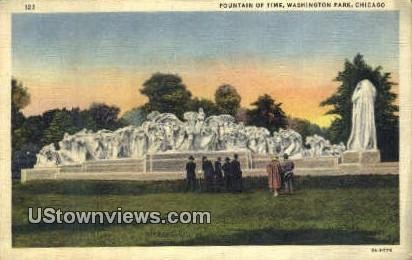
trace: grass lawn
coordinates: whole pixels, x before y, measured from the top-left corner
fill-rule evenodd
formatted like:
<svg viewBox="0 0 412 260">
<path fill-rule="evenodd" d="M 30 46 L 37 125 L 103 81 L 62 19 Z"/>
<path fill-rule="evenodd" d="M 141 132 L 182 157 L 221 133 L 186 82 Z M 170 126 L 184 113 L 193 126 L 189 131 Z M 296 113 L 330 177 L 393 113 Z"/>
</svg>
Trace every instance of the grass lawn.
<svg viewBox="0 0 412 260">
<path fill-rule="evenodd" d="M 306 245 L 337 244 L 399 244 L 399 201 L 398 176 L 384 176 L 365 175 L 361 176 L 319 177 L 296 177 L 296 194 L 289 196 L 272 197 L 266 187 L 266 177 L 244 179 L 245 190 L 242 194 L 222 193 L 183 193 L 183 181 L 145 182 L 121 181 L 41 181 L 28 183 L 23 185 L 16 181 L 13 184 L 12 238 L 14 247 L 98 246 L 211 245 L 274 245 L 295 244 Z M 156 224 L 28 224 L 28 207 L 50 207 L 59 208 L 63 211 L 88 210 L 101 210 L 114 211 L 119 207 L 129 211 L 155 210 L 165 213 L 169 211 L 189 211 L 194 210 L 211 212 L 211 224 Z"/>
</svg>

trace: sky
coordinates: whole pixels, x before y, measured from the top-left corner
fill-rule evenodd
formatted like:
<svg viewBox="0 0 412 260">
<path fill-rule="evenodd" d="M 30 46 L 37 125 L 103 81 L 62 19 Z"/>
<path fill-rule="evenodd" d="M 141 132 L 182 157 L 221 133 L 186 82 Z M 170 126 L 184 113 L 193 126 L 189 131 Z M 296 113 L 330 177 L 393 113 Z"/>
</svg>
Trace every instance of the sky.
<svg viewBox="0 0 412 260">
<path fill-rule="evenodd" d="M 320 102 L 335 92 L 339 83 L 332 81 L 343 67 L 345 59 L 352 59 L 358 53 L 363 54 L 368 64 L 374 67 L 381 65 L 385 71 L 392 73 L 396 82 L 398 77 L 398 13 L 390 11 L 381 12 L 161 12 L 127 13 L 14 14 L 12 18 L 12 74 L 27 87 L 31 95 L 31 102 L 23 111 L 25 115 L 36 115 L 53 108 L 72 107 L 86 108 L 93 102 L 103 102 L 121 107 L 121 114 L 148 101 L 139 91 L 144 81 L 157 72 L 178 74 L 194 96 L 212 99 L 218 85 L 229 84 L 235 86 L 242 98 L 242 106 L 247 107 L 261 95 L 267 93 L 280 103 L 287 115 L 307 119 L 322 126 L 328 126 L 333 118 L 324 114 L 329 108 L 319 106 Z"/>
</svg>

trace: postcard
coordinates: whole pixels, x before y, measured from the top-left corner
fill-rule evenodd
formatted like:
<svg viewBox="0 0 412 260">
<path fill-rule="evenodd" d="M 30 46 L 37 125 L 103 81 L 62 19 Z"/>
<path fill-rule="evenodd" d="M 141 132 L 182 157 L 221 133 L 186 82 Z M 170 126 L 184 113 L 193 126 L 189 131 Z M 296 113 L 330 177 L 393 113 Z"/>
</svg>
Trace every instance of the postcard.
<svg viewBox="0 0 412 260">
<path fill-rule="evenodd" d="M 411 3 L 403 0 L 359 1 L 355 0 L 285 1 L 35 1 L 0 1 L 0 87 L 1 201 L 1 259 L 118 259 L 215 259 L 348 259 L 407 259 L 411 258 L 411 106 Z"/>
</svg>

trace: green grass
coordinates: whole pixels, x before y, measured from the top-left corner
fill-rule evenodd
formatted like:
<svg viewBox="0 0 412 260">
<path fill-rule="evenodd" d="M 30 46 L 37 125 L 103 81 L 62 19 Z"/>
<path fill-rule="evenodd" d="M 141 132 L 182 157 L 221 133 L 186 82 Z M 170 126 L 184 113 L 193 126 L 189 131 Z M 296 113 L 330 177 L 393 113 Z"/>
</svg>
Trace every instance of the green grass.
<svg viewBox="0 0 412 260">
<path fill-rule="evenodd" d="M 362 176 L 318 177 L 300 177 L 296 179 L 296 193 L 291 196 L 272 197 L 266 187 L 266 178 L 245 178 L 245 192 L 240 194 L 224 193 L 184 193 L 182 181 L 147 182 L 117 181 L 43 181 L 28 183 L 24 185 L 14 181 L 13 186 L 12 238 L 14 247 L 97 246 L 209 245 L 276 245 L 293 244 L 310 245 L 333 244 L 399 244 L 399 217 L 398 176 L 381 176 L 366 175 Z M 112 211 L 120 207 L 124 210 L 157 210 L 162 212 L 195 210 L 212 212 L 212 223 L 207 225 L 193 224 L 163 225 L 147 224 L 143 225 L 123 224 L 28 224 L 27 207 L 54 207 L 63 210 L 105 210 Z"/>
</svg>

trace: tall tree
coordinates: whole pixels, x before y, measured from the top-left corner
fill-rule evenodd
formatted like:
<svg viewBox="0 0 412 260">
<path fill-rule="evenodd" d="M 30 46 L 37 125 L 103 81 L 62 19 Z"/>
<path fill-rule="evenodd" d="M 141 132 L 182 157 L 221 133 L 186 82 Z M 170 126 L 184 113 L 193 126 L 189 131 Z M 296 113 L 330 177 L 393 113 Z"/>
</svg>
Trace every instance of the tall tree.
<svg viewBox="0 0 412 260">
<path fill-rule="evenodd" d="M 30 95 L 28 92 L 26 87 L 24 87 L 22 83 L 17 80 L 18 79 L 13 78 L 11 82 L 12 91 L 11 92 L 11 111 L 12 129 L 15 129 L 19 127 L 23 124 L 24 120 L 24 116 L 21 112 L 22 109 L 27 106 L 30 102 Z"/>
<path fill-rule="evenodd" d="M 256 107 L 255 108 L 248 110 L 248 124 L 267 128 L 270 132 L 276 131 L 280 128 L 285 128 L 287 125 L 287 119 L 285 113 L 281 107 L 282 103 L 276 103 L 274 99 L 267 94 L 263 94 L 265 95 L 259 97 L 257 101 L 251 104 Z"/>
<path fill-rule="evenodd" d="M 186 87 L 183 83 L 181 78 L 177 75 L 169 74 L 157 73 L 152 75 L 150 79 L 146 80 L 143 85 L 143 87 L 140 91 L 142 94 L 147 96 L 149 100 L 143 107 L 146 112 L 157 111 L 162 113 L 166 112 L 173 113 L 181 118 L 183 114 L 188 108 L 191 98 L 192 94 Z"/>
<path fill-rule="evenodd" d="M 397 160 L 399 147 L 399 119 L 397 114 L 399 110 L 398 106 L 395 104 L 396 94 L 391 91 L 395 83 L 390 81 L 391 73 L 383 72 L 381 66 L 373 68 L 367 64 L 361 54 L 357 54 L 352 61 L 346 60 L 344 66 L 344 70 L 338 73 L 338 75 L 334 80 L 340 82 L 340 84 L 337 90 L 332 96 L 321 102 L 321 106 L 333 106 L 326 114 L 337 115 L 336 119 L 332 123 L 330 129 L 330 136 L 333 142 L 347 142 L 351 131 L 352 109 L 351 97 L 358 82 L 364 79 L 371 81 L 376 88 L 377 94 L 375 102 L 375 121 L 377 132 L 377 137 L 378 147 L 381 151 L 381 156 L 383 160 Z"/>
<path fill-rule="evenodd" d="M 11 84 L 11 131 L 12 153 L 12 172 L 14 177 L 20 169 L 23 164 L 22 156 L 18 156 L 21 154 L 26 155 L 27 150 L 25 143 L 27 139 L 25 135 L 27 131 L 22 129 L 25 123 L 26 119 L 21 110 L 25 107 L 30 103 L 30 95 L 28 92 L 27 88 L 23 86 L 23 84 L 16 79 L 12 77 Z"/>
<path fill-rule="evenodd" d="M 225 84 L 218 87 L 215 93 L 215 102 L 218 107 L 220 107 L 223 113 L 228 114 L 235 116 L 240 107 L 241 97 L 237 91 L 236 88 L 228 84 Z"/>
<path fill-rule="evenodd" d="M 121 109 L 115 106 L 110 106 L 106 104 L 102 103 L 94 103 L 88 108 L 88 113 L 94 121 L 97 129 L 104 129 L 113 130 L 118 128 L 119 126 L 117 120 L 118 122 L 118 117 L 120 110 Z"/>
<path fill-rule="evenodd" d="M 64 108 L 55 113 L 53 118 L 48 127 L 44 130 L 42 139 L 42 143 L 47 144 L 54 143 L 57 149 L 58 147 L 58 143 L 63 137 L 65 133 L 73 134 L 80 129 L 74 125 L 70 112 Z"/>
</svg>

